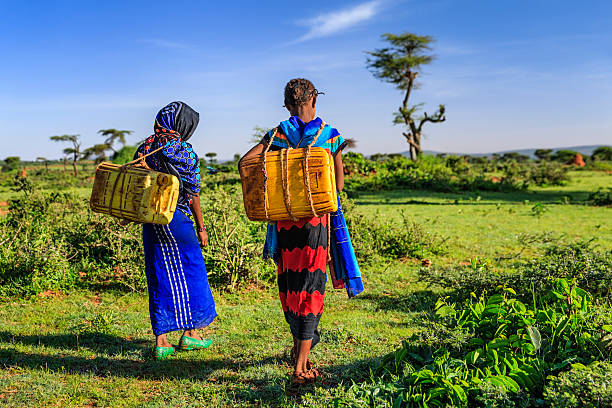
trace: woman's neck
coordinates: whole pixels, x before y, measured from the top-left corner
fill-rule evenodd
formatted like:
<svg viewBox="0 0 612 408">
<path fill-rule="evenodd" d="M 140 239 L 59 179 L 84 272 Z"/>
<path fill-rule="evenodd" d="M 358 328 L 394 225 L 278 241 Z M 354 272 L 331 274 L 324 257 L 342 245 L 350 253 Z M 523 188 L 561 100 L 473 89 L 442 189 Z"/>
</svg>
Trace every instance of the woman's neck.
<svg viewBox="0 0 612 408">
<path fill-rule="evenodd" d="M 290 112 L 292 116 L 296 116 L 300 118 L 304 123 L 308 123 L 314 119 L 315 117 L 315 110 L 310 107 L 305 107 L 303 108 L 298 108 L 297 110 Z"/>
</svg>

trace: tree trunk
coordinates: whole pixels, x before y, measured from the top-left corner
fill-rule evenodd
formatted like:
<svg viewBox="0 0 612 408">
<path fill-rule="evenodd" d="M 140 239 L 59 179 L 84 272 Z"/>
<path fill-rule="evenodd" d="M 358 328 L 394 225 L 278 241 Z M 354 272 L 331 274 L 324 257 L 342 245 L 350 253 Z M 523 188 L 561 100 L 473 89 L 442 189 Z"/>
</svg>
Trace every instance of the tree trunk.
<svg viewBox="0 0 612 408">
<path fill-rule="evenodd" d="M 72 165 L 73 165 L 74 176 L 77 176 L 77 168 L 76 161 L 73 161 Z"/>
<path fill-rule="evenodd" d="M 412 161 L 417 161 L 418 155 L 416 148 L 411 144 L 410 145 L 410 157 Z"/>
<path fill-rule="evenodd" d="M 418 155 L 420 155 L 422 151 L 421 148 L 421 134 L 420 132 L 416 132 L 414 136 L 414 143 L 415 155 L 415 159 L 413 160 L 417 160 L 418 159 Z"/>
<path fill-rule="evenodd" d="M 63 168 L 65 173 L 67 171 L 66 167 L 67 163 L 67 159 L 65 157 L 63 160 Z"/>
</svg>

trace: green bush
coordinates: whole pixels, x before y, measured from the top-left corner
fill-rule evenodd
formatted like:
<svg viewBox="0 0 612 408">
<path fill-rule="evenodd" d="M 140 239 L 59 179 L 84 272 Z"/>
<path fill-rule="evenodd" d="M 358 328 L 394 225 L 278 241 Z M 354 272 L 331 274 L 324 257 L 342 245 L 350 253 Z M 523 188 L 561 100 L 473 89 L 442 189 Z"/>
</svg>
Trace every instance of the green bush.
<svg viewBox="0 0 612 408">
<path fill-rule="evenodd" d="M 244 210 L 239 186 L 230 186 L 226 188 L 217 187 L 208 190 L 202 196 L 202 208 L 209 237 L 209 245 L 204 250 L 204 255 L 210 278 L 212 284 L 225 288 L 234 288 L 240 285 L 251 282 L 267 284 L 273 282 L 276 275 L 273 263 L 262 261 L 262 250 L 265 239 L 266 223 L 249 222 Z"/>
<path fill-rule="evenodd" d="M 466 302 L 454 303 L 445 298 L 438 299 L 434 320 L 448 331 L 459 333 L 453 337 L 459 340 L 451 344 L 446 340 L 428 343 L 419 332 L 406 341 L 398 350 L 384 357 L 372 382 L 355 386 L 353 392 L 370 407 L 384 403 L 394 407 L 446 407 L 539 406 L 547 377 L 558 374 L 576 363 L 588 364 L 597 360 L 609 360 L 612 346 L 612 327 L 609 316 L 603 318 L 594 307 L 591 295 L 567 279 L 557 279 L 549 291 L 533 292 L 531 304 L 521 302 L 511 288 L 502 288 L 493 294 L 483 293 L 479 295 L 472 294 Z M 449 337 L 443 334 L 439 338 Z"/>
<path fill-rule="evenodd" d="M 587 200 L 591 205 L 600 206 L 612 206 L 612 188 L 608 188 L 607 190 L 599 188 L 598 191 L 590 194 Z"/>
<path fill-rule="evenodd" d="M 116 164 L 124 164 L 129 162 L 133 160 L 135 154 L 138 146 L 125 145 L 118 151 L 114 154 L 112 158 L 112 162 Z"/>
<path fill-rule="evenodd" d="M 612 147 L 610 146 L 600 146 L 593 151 L 591 158 L 595 161 L 612 161 Z"/>
<path fill-rule="evenodd" d="M 17 295 L 31 295 L 46 290 L 63 290 L 77 287 L 88 288 L 142 291 L 147 287 L 144 272 L 144 258 L 140 226 L 133 224 L 122 226 L 112 217 L 92 213 L 86 200 L 60 191 L 45 194 L 27 178 L 17 176 L 12 179 L 12 188 L 20 192 L 19 197 L 9 201 L 9 215 L 0 219 L 0 297 L 4 298 Z M 210 241 L 203 253 L 212 285 L 222 289 L 232 289 L 250 284 L 261 285 L 271 284 L 276 276 L 274 264 L 261 258 L 265 234 L 265 223 L 250 222 L 244 212 L 240 187 L 229 173 L 214 175 L 220 185 L 206 187 L 201 196 L 204 219 Z M 421 226 L 405 218 L 403 224 L 396 225 L 360 215 L 349 200 L 345 198 L 344 207 L 358 257 L 361 262 L 372 261 L 377 257 L 396 258 L 410 257 L 419 258 L 444 251 L 444 242 L 440 238 L 424 231 Z"/>
<path fill-rule="evenodd" d="M 9 201 L 9 214 L 0 220 L 0 276 L 0 297 L 32 294 L 51 289 L 66 289 L 74 287 L 89 287 L 128 288 L 132 290 L 143 290 L 145 284 L 142 269 L 142 248 L 139 230 L 136 226 L 119 227 L 113 219 L 90 213 L 86 201 L 65 193 L 44 193 L 33 192 Z"/>
<path fill-rule="evenodd" d="M 343 210 L 347 221 L 347 225 L 353 242 L 356 255 L 360 262 L 375 262 L 377 257 L 381 257 L 393 259 L 411 258 L 422 259 L 435 255 L 446 253 L 446 240 L 438 235 L 425 231 L 421 225 L 413 221 L 401 211 L 402 222 L 388 221 L 381 217 L 367 217 L 359 213 L 356 209 L 353 202 L 345 197 L 342 202 Z"/>
<path fill-rule="evenodd" d="M 573 161 L 574 157 L 578 154 L 580 154 L 576 151 L 570 150 L 557 150 L 552 154 L 551 159 L 562 163 L 569 163 Z"/>
<path fill-rule="evenodd" d="M 595 362 L 588 366 L 581 364 L 574 364 L 570 370 L 550 379 L 546 386 L 544 395 L 549 407 L 554 408 L 579 407 L 584 408 L 597 408 L 612 407 L 612 364 L 605 362 Z"/>
<path fill-rule="evenodd" d="M 523 264 L 517 272 L 498 272 L 488 267 L 488 263 L 477 259 L 472 260 L 471 266 L 440 268 L 424 268 L 419 271 L 419 278 L 426 283 L 450 290 L 453 299 L 461 299 L 469 296 L 471 292 L 494 291 L 497 287 L 504 286 L 512 287 L 523 301 L 530 298 L 533 288 L 544 290 L 550 289 L 556 278 L 576 279 L 578 285 L 598 297 L 612 302 L 612 251 L 597 250 L 589 240 L 575 243 L 564 245 L 552 245 L 547 248 L 543 256 Z"/>
<path fill-rule="evenodd" d="M 446 192 L 483 190 L 484 191 L 507 191 L 525 189 L 531 185 L 553 185 L 561 184 L 568 180 L 567 169 L 558 163 L 540 162 L 542 163 L 522 162 L 508 159 L 504 160 L 490 161 L 486 159 L 474 160 L 457 156 L 438 157 L 422 155 L 416 163 L 406 157 L 392 155 L 379 157 L 375 160 L 370 160 L 357 153 L 350 153 L 343 157 L 347 176 L 344 188 L 351 197 L 362 191 L 374 191 L 406 188 L 413 189 L 423 189 Z"/>
<path fill-rule="evenodd" d="M 4 159 L 2 166 L 2 171 L 4 172 L 8 172 L 17 169 L 21 163 L 20 157 L 16 156 L 9 156 Z"/>
</svg>

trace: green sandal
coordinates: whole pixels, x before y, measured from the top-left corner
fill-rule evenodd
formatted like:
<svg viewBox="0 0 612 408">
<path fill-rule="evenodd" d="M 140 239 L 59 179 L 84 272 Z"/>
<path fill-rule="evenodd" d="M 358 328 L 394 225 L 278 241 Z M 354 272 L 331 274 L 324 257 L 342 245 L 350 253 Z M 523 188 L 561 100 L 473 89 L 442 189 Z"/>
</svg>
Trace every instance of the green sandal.
<svg viewBox="0 0 612 408">
<path fill-rule="evenodd" d="M 164 360 L 175 353 L 176 349 L 172 346 L 168 347 L 155 346 L 155 359 L 158 360 Z"/>
<path fill-rule="evenodd" d="M 199 340 L 183 335 L 179 342 L 179 346 L 180 350 L 196 350 L 205 349 L 209 347 L 212 343 L 212 339 L 203 339 Z"/>
</svg>

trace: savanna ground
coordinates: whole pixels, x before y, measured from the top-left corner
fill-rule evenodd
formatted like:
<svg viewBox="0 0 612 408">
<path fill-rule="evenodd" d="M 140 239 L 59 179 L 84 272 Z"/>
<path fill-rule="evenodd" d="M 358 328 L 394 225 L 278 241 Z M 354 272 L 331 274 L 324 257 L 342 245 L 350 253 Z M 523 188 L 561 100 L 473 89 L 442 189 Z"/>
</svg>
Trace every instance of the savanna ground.
<svg viewBox="0 0 612 408">
<path fill-rule="evenodd" d="M 351 386 L 352 381 L 365 381 L 384 355 L 397 349 L 401 342 L 421 327 L 425 309 L 430 308 L 437 294 L 417 277 L 423 261 L 405 259 L 362 264 L 365 292 L 355 299 L 348 300 L 345 292 L 327 287 L 325 310 L 321 321 L 322 341 L 312 352 L 313 363 L 325 370 L 326 379 L 314 386 L 297 389 L 290 387 L 290 368 L 287 357 L 291 342 L 274 285 L 245 288 L 233 291 L 214 291 L 219 317 L 204 333 L 215 341 L 207 351 L 178 353 L 166 362 L 156 362 L 152 357 L 153 338 L 148 319 L 147 297 L 142 293 L 106 291 L 48 291 L 29 298 L 12 298 L 0 305 L 0 404 L 8 406 L 277 406 L 316 406 L 314 393 L 323 398 L 321 406 L 328 406 L 332 396 Z M 611 208 L 585 205 L 584 200 L 600 187 L 612 188 L 612 175 L 604 172 L 579 171 L 571 174 L 571 181 L 564 186 L 534 187 L 528 190 L 505 193 L 497 192 L 444 193 L 402 190 L 357 195 L 354 210 L 368 216 L 400 221 L 405 217 L 422 225 L 426 232 L 444 237 L 448 249 L 444 254 L 428 257 L 432 268 L 486 261 L 499 271 L 509 268 L 519 259 L 539 256 L 544 238 L 569 241 L 594 238 L 596 244 L 605 249 L 612 249 Z M 16 193 L 0 189 L 0 201 L 4 201 Z M 88 194 L 87 187 L 73 190 L 84 196 Z M 178 333 L 169 338 L 178 343 Z M 529 240 L 528 236 L 542 238 Z"/>
</svg>

